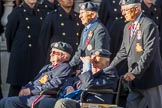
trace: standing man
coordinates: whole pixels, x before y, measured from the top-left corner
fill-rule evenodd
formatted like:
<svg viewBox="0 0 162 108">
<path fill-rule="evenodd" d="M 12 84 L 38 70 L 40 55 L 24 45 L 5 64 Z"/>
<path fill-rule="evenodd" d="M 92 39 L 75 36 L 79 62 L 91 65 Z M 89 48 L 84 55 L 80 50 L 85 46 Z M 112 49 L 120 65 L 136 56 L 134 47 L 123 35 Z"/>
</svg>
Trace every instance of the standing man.
<svg viewBox="0 0 162 108">
<path fill-rule="evenodd" d="M 7 43 L 7 51 L 11 53 L 10 55 L 8 72 L 7 81 L 10 85 L 9 94 L 8 96 L 17 96 L 21 87 L 25 85 L 28 81 L 32 80 L 34 77 L 38 72 L 42 66 L 42 62 L 40 60 L 40 48 L 38 45 L 39 32 L 40 32 L 42 22 L 44 18 L 44 12 L 39 8 L 37 4 L 37 0 L 25 0 L 22 4 L 17 7 L 16 6 L 8 17 L 8 22 L 6 26 L 5 37 L 6 35 Z"/>
<path fill-rule="evenodd" d="M 119 51 L 114 59 L 110 65 L 115 66 L 124 59 L 127 58 L 128 62 L 128 68 L 129 68 L 127 72 L 124 76 L 124 79 L 129 82 L 130 86 L 132 90 L 128 93 L 126 108 L 162 108 L 162 93 L 161 95 L 162 87 L 162 63 L 160 54 L 159 41 L 159 34 L 158 29 L 155 23 L 150 19 L 141 13 L 141 4 L 139 0 L 121 0 L 121 2 L 120 2 L 122 14 L 129 23 L 127 23 L 124 29 L 124 33 L 123 40 L 121 47 Z"/>
<path fill-rule="evenodd" d="M 109 49 L 110 47 L 110 37 L 108 32 L 104 25 L 103 26 L 98 18 L 98 5 L 92 2 L 84 2 L 86 3 L 82 3 L 78 6 L 80 6 L 80 13 L 79 18 L 81 19 L 82 23 L 85 27 L 83 31 L 82 30 L 81 40 L 77 51 L 70 62 L 70 65 L 74 67 L 75 66 L 79 65 L 81 63 L 80 56 L 86 56 L 90 55 L 90 51 L 97 49 Z"/>
<path fill-rule="evenodd" d="M 35 99 L 39 99 L 38 98 L 37 98 L 42 91 L 50 89 L 57 91 L 58 91 L 67 78 L 71 75 L 71 68 L 68 62 L 70 60 L 71 52 L 72 54 L 72 49 L 71 45 L 63 42 L 56 42 L 51 44 L 50 62 L 52 62 L 49 64 L 44 66 L 40 71 L 37 76 L 22 88 L 19 93 L 19 96 L 9 97 L 4 98 L 0 100 L 0 108 L 31 108 L 32 103 Z M 50 96 L 45 95 L 44 96 L 40 98 L 40 99 L 45 98 Z"/>
<path fill-rule="evenodd" d="M 72 0 L 58 0 L 58 1 L 60 5 L 56 11 L 54 11 L 47 15 L 47 16 L 42 26 L 40 35 L 40 39 L 39 39 L 41 47 L 43 51 L 42 52 L 42 59 L 46 60 L 43 62 L 49 62 L 49 56 L 50 50 L 49 52 L 50 45 L 52 42 L 61 41 L 68 43 L 73 47 L 74 51 L 74 53 L 77 49 L 80 39 L 80 35 L 83 27 L 79 18 L 79 14 L 75 12 L 74 13 L 73 6 L 74 1 Z M 74 55 L 73 53 L 72 56 Z"/>
</svg>

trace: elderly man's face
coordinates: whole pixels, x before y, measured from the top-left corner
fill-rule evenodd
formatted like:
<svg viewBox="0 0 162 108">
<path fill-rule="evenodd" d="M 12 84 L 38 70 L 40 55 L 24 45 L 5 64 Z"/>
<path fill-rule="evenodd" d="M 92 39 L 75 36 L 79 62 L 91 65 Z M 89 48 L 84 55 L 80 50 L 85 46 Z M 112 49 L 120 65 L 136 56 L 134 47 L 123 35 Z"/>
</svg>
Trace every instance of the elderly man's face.
<svg viewBox="0 0 162 108">
<path fill-rule="evenodd" d="M 91 11 L 81 10 L 80 11 L 79 19 L 80 18 L 82 22 L 82 24 L 86 26 L 87 25 L 94 19 L 94 15 L 92 14 L 95 14 Z"/>
<path fill-rule="evenodd" d="M 138 6 L 121 6 L 122 15 L 125 17 L 126 21 L 130 21 L 133 22 L 137 17 L 140 11 L 137 7 Z"/>
<path fill-rule="evenodd" d="M 91 56 L 92 66 L 92 70 L 93 74 L 97 72 L 102 69 L 103 69 L 109 65 L 109 61 L 108 58 L 97 56 L 93 55 Z"/>
<path fill-rule="evenodd" d="M 50 62 L 54 65 L 60 62 L 62 62 L 63 58 L 64 57 L 62 57 L 64 53 L 61 51 L 62 50 L 52 48 L 51 52 L 50 53 Z"/>
</svg>

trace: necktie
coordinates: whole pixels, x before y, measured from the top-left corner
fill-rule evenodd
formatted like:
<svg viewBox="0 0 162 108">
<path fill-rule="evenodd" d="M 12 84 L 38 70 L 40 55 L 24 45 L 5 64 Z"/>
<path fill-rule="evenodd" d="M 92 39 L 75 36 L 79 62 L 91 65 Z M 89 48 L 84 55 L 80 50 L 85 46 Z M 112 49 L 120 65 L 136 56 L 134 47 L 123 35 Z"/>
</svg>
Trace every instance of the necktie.
<svg viewBox="0 0 162 108">
<path fill-rule="evenodd" d="M 132 38 L 133 37 L 134 29 L 135 24 L 133 22 L 128 29 L 130 30 L 130 38 Z"/>
</svg>

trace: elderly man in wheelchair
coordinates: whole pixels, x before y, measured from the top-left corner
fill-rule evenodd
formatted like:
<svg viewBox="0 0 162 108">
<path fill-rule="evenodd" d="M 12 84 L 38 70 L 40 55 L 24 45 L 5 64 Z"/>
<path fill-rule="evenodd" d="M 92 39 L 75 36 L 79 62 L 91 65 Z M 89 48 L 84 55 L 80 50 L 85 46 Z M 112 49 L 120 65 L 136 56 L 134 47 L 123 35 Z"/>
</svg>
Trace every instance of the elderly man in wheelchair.
<svg viewBox="0 0 162 108">
<path fill-rule="evenodd" d="M 83 69 L 81 73 L 76 77 L 78 78 L 72 78 L 68 81 L 65 83 L 64 90 L 62 93 L 62 97 L 64 98 L 58 100 L 55 104 L 54 108 L 80 108 L 82 105 L 83 101 L 86 103 L 92 103 L 109 104 L 113 104 L 114 102 L 114 95 L 110 93 L 110 94 L 105 91 L 99 91 L 103 93 L 103 95 L 99 93 L 95 93 L 95 91 L 99 89 L 103 90 L 106 89 L 114 91 L 116 90 L 118 80 L 118 76 L 116 71 L 113 67 L 109 66 L 110 59 L 109 58 L 111 53 L 107 50 L 103 49 L 93 50 L 91 56 L 81 57 L 81 59 L 83 63 Z M 84 92 L 88 90 L 87 89 L 91 91 L 89 92 Z M 81 96 L 85 95 L 86 93 L 86 96 L 82 97 L 79 96 L 83 95 Z M 91 106 L 94 108 L 97 108 L 95 107 Z M 86 99 L 83 98 L 87 97 L 86 98 Z M 89 107 L 84 107 L 87 108 Z"/>
<path fill-rule="evenodd" d="M 66 77 L 70 77 L 72 71 L 71 67 L 68 63 L 69 60 L 72 52 L 72 48 L 70 44 L 63 42 L 55 42 L 51 44 L 50 62 L 52 63 L 44 66 L 40 71 L 36 77 L 22 88 L 19 93 L 19 96 L 11 97 L 7 97 L 0 100 L 0 108 L 28 108 L 33 107 L 32 105 L 36 103 L 38 99 L 39 100 L 49 97 L 50 96 L 44 95 L 39 95 L 42 91 L 51 89 L 55 89 L 55 91 L 57 91 L 65 81 Z"/>
</svg>

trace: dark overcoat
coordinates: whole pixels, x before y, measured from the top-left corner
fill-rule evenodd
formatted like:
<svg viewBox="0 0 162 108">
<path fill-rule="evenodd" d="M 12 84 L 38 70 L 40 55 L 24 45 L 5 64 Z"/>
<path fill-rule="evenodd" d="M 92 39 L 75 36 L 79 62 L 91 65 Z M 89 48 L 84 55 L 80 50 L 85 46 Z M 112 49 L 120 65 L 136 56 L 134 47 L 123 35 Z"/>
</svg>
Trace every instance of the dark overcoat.
<svg viewBox="0 0 162 108">
<path fill-rule="evenodd" d="M 48 14 L 53 11 L 56 10 L 57 10 L 58 2 L 56 1 L 53 2 L 55 3 L 50 3 L 49 0 L 42 0 L 44 1 L 40 3 L 40 8 L 44 10 L 46 14 Z"/>
<path fill-rule="evenodd" d="M 38 46 L 38 42 L 39 34 L 44 17 L 45 14 L 44 13 L 37 5 L 32 9 L 25 3 L 24 3 L 18 7 L 14 8 L 10 15 L 8 17 L 8 22 L 6 26 L 6 30 L 5 34 L 7 41 L 7 50 L 11 53 L 10 55 L 8 72 L 7 81 L 9 83 L 12 85 L 19 86 L 25 85 L 28 82 L 33 79 L 36 74 L 38 73 L 42 66 L 42 62 L 40 60 L 41 56 L 40 55 L 40 47 Z"/>
</svg>

